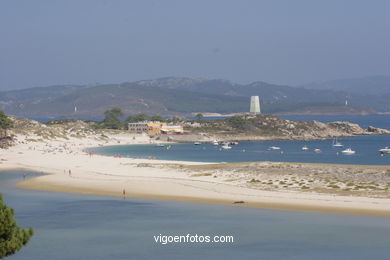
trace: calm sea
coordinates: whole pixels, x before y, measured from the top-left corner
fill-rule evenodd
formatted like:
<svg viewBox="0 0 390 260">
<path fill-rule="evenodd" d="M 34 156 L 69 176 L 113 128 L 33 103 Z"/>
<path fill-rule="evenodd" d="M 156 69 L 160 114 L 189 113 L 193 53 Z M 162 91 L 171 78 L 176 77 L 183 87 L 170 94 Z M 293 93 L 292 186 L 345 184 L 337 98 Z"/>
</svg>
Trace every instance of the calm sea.
<svg viewBox="0 0 390 260">
<path fill-rule="evenodd" d="M 150 200 L 126 199 L 98 196 L 80 195 L 23 190 L 14 187 L 16 181 L 21 179 L 22 172 L 0 172 L 0 190 L 7 204 L 15 209 L 17 222 L 24 227 L 32 226 L 35 230 L 35 234 L 31 241 L 18 253 L 7 258 L 11 260 L 39 260 L 46 259 L 65 260 L 80 259 L 84 260 L 131 259 L 301 259 L 389 259 L 390 251 L 390 218 L 315 213 L 244 208 L 240 207 Z M 234 244 L 156 244 L 152 236 L 161 234 L 166 235 L 234 235 Z M 26 172 L 31 176 L 35 174 Z"/>
<path fill-rule="evenodd" d="M 119 154 L 125 157 L 131 157 L 144 158 L 153 157 L 158 159 L 167 160 L 201 161 L 204 162 L 233 162 L 256 161 L 299 162 L 316 163 L 356 164 L 379 165 L 390 165 L 390 155 L 381 156 L 378 150 L 386 146 L 390 146 L 390 135 L 373 135 L 371 136 L 363 136 L 343 138 L 338 140 L 344 144 L 344 149 L 339 149 L 332 148 L 332 140 L 296 141 L 277 141 L 255 142 L 242 142 L 238 145 L 234 146 L 229 150 L 221 150 L 220 146 L 214 146 L 210 144 L 195 145 L 191 144 L 173 144 L 171 149 L 168 150 L 163 147 L 157 147 L 153 145 L 117 146 L 112 146 L 92 148 L 91 151 L 101 154 L 111 156 Z M 390 115 L 376 115 L 372 116 L 285 116 L 286 119 L 303 121 L 316 120 L 324 122 L 339 121 L 348 121 L 356 123 L 365 128 L 370 125 L 386 129 L 390 129 Z M 351 148 L 357 152 L 353 155 L 345 155 L 340 152 L 346 148 Z M 268 150 L 272 146 L 280 147 L 280 150 Z M 300 148 L 307 146 L 310 150 L 304 151 Z M 313 149 L 320 149 L 322 153 L 315 153 Z"/>
<path fill-rule="evenodd" d="M 152 157 L 163 160 L 176 160 L 189 161 L 212 162 L 234 162 L 257 161 L 294 162 L 319 163 L 353 164 L 374 165 L 390 165 L 390 155 L 381 156 L 378 150 L 386 145 L 390 147 L 390 135 L 376 136 L 363 136 L 338 139 L 344 144 L 345 148 L 351 147 L 357 153 L 353 155 L 345 155 L 340 152 L 344 149 L 336 148 L 332 148 L 332 140 L 296 141 L 277 141 L 255 142 L 242 142 L 237 145 L 232 146 L 231 150 L 224 150 L 219 146 L 214 146 L 210 144 L 203 144 L 199 145 L 189 144 L 172 144 L 169 150 L 163 147 L 158 147 L 154 145 L 124 145 L 99 147 L 88 149 L 91 151 L 100 154 L 111 156 L 119 154 L 125 157 L 138 158 L 147 158 Z M 280 147 L 280 150 L 268 150 L 272 146 Z M 301 148 L 306 145 L 310 150 L 304 151 Z M 314 152 L 314 149 L 321 149 L 321 153 Z"/>
</svg>

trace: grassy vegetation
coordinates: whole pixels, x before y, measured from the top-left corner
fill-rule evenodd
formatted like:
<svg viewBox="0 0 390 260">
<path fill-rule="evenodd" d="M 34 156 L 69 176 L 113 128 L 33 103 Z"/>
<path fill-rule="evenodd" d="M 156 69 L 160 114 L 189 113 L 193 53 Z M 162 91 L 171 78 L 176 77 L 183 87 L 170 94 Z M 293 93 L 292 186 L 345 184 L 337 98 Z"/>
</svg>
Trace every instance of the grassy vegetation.
<svg viewBox="0 0 390 260">
<path fill-rule="evenodd" d="M 213 174 L 211 173 L 200 173 L 196 174 L 192 174 L 191 177 L 199 177 L 206 176 L 210 176 Z"/>
</svg>

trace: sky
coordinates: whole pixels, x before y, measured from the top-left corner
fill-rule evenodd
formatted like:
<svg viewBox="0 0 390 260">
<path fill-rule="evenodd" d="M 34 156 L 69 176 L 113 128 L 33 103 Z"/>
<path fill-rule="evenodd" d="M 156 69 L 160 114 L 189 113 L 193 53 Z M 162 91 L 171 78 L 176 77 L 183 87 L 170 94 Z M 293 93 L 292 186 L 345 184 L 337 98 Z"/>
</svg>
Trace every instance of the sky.
<svg viewBox="0 0 390 260">
<path fill-rule="evenodd" d="M 376 75 L 390 75 L 390 1 L 384 0 L 270 0 L 266 1 L 258 0 L 133 0 L 0 0 L 0 90 L 4 90 L 64 84 L 117 83 L 172 76 L 217 79 L 224 79 L 239 83 L 262 81 L 279 84 L 295 85 L 328 80 Z"/>
</svg>

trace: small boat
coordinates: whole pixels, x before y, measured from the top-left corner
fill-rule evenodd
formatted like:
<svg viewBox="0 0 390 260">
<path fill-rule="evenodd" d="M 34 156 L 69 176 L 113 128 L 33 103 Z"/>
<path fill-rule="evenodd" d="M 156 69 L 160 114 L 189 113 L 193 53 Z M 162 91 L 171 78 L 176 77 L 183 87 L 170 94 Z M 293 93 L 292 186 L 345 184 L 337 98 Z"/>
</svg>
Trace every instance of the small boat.
<svg viewBox="0 0 390 260">
<path fill-rule="evenodd" d="M 323 150 L 316 148 L 318 149 L 314 149 L 314 152 L 319 153 L 323 152 L 321 151 Z"/>
<path fill-rule="evenodd" d="M 240 143 L 233 141 L 235 142 L 230 142 L 230 145 L 238 145 Z"/>
<path fill-rule="evenodd" d="M 272 146 L 267 149 L 269 150 L 280 150 L 280 147 L 274 146 Z"/>
<path fill-rule="evenodd" d="M 227 144 L 225 144 L 221 146 L 222 149 L 227 150 L 233 148 Z"/>
<path fill-rule="evenodd" d="M 309 149 L 306 145 L 301 148 L 303 151 L 309 150 Z"/>
<path fill-rule="evenodd" d="M 166 145 L 159 143 L 158 144 L 157 142 L 156 147 L 164 147 Z"/>
<path fill-rule="evenodd" d="M 348 148 L 342 151 L 341 152 L 346 155 L 351 155 L 357 153 L 355 151 L 350 148 Z"/>
<path fill-rule="evenodd" d="M 198 142 L 194 142 L 194 145 L 200 145 L 202 143 Z"/>
<path fill-rule="evenodd" d="M 342 148 L 345 146 L 343 144 L 337 141 L 337 137 L 333 140 L 332 147 L 335 148 Z"/>
<path fill-rule="evenodd" d="M 219 145 L 219 142 L 217 140 L 213 140 L 215 141 L 212 141 L 212 145 L 217 146 Z"/>
<path fill-rule="evenodd" d="M 381 149 L 378 151 L 382 154 L 390 154 L 390 147 L 386 147 Z"/>
</svg>

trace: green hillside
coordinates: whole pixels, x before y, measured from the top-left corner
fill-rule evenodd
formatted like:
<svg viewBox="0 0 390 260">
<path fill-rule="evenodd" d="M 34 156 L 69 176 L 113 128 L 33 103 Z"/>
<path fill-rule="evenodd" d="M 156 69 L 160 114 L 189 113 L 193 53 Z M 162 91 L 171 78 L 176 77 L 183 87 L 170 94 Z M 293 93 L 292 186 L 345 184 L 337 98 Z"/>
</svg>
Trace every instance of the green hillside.
<svg viewBox="0 0 390 260">
<path fill-rule="evenodd" d="M 195 112 L 232 113 L 247 112 L 249 107 L 249 96 L 254 95 L 259 95 L 261 99 L 262 111 L 266 113 L 291 113 L 298 112 L 309 113 L 313 110 L 317 113 L 370 113 L 375 110 L 386 111 L 387 99 L 380 97 L 374 99 L 366 95 L 350 95 L 348 99 L 351 109 L 346 109 L 344 105 L 346 93 L 329 90 L 313 90 L 275 85 L 263 82 L 256 82 L 246 85 L 235 84 L 225 80 L 213 80 L 170 77 L 154 80 L 141 81 L 129 83 L 86 86 L 56 86 L 0 92 L 0 106 L 8 113 L 18 116 L 41 117 L 101 117 L 106 110 L 115 107 L 121 107 L 126 114 L 145 113 L 167 115 L 183 115 Z"/>
</svg>

